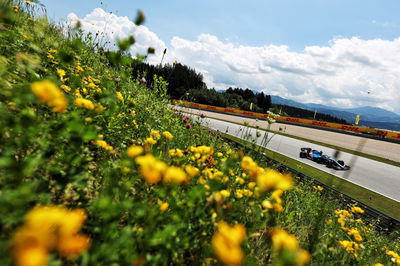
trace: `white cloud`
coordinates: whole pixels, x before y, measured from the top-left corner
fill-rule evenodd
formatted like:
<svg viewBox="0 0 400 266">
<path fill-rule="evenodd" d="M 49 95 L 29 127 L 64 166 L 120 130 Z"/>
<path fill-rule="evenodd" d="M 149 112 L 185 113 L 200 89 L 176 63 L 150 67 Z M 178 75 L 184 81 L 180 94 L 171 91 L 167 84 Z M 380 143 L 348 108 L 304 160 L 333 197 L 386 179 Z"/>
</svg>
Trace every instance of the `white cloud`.
<svg viewBox="0 0 400 266">
<path fill-rule="evenodd" d="M 127 17 L 118 16 L 114 14 L 105 12 L 102 8 L 96 8 L 89 14 L 88 14 L 83 18 L 79 18 L 75 13 L 70 13 L 67 18 L 67 23 L 72 26 L 76 25 L 77 21 L 80 21 L 82 30 L 87 33 L 89 32 L 93 34 L 98 33 L 101 38 L 104 38 L 104 41 L 112 41 L 106 45 L 111 49 L 115 48 L 116 40 L 120 40 L 125 39 L 131 36 L 134 36 L 136 43 L 131 48 L 129 52 L 133 55 L 140 54 L 146 54 L 148 47 L 153 47 L 156 51 L 156 55 L 150 55 L 148 59 L 149 63 L 159 63 L 162 57 L 162 53 L 166 46 L 163 41 L 160 40 L 156 34 L 143 25 L 137 26 Z"/>
<path fill-rule="evenodd" d="M 242 46 L 222 42 L 215 36 L 205 34 L 200 36 L 194 41 L 189 41 L 175 36 L 171 42 L 173 56 L 178 60 L 199 70 L 206 69 L 203 73 L 210 87 L 225 89 L 233 84 L 238 87 L 249 88 L 304 102 L 312 102 L 341 107 L 375 106 L 384 108 L 400 113 L 400 56 L 400 38 L 393 40 L 363 40 L 355 37 L 348 39 L 343 37 L 331 40 L 329 46 L 306 46 L 303 52 L 293 52 L 286 46 L 271 45 L 258 47 Z"/>
<path fill-rule="evenodd" d="M 218 37 L 208 34 L 202 34 L 195 40 L 188 40 L 178 37 L 173 37 L 169 44 L 168 51 L 164 62 L 177 61 L 190 66 L 201 72 L 208 87 L 214 87 L 218 89 L 225 89 L 229 86 L 247 88 L 299 101 L 319 103 L 340 107 L 377 106 L 400 113 L 400 46 L 400 38 L 389 40 L 376 39 L 370 40 L 363 40 L 356 37 L 350 38 L 336 37 L 329 41 L 329 46 L 308 46 L 301 52 L 295 52 L 283 45 L 249 46 L 242 46 L 219 40 Z M 131 50 L 132 54 L 144 53 L 149 46 L 156 48 L 157 54 L 149 58 L 149 62 L 159 64 L 166 44 L 145 26 L 137 26 L 126 17 L 120 17 L 106 12 L 98 7 L 93 12 L 80 19 L 74 13 L 68 16 L 69 21 L 81 20 L 83 30 L 94 33 L 102 31 L 108 40 L 123 39 L 133 34 L 137 41 Z"/>
</svg>

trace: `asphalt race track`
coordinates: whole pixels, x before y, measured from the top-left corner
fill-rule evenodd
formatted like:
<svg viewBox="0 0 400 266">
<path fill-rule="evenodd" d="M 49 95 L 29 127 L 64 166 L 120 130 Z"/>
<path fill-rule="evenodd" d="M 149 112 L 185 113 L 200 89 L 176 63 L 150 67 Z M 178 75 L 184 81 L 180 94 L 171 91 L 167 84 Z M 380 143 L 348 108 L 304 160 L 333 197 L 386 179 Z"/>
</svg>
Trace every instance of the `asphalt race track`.
<svg viewBox="0 0 400 266">
<path fill-rule="evenodd" d="M 280 130 L 284 133 L 303 138 L 344 148 L 351 150 L 357 150 L 367 154 L 373 155 L 384 158 L 389 159 L 393 161 L 400 162 L 400 144 L 388 142 L 356 136 L 312 128 L 280 123 L 273 123 L 270 129 L 276 131 Z M 206 115 L 206 117 L 219 119 L 220 120 L 231 121 L 235 123 L 243 124 L 245 122 L 249 123 L 252 126 L 258 126 L 261 128 L 267 128 L 267 122 L 264 120 L 260 120 L 227 114 L 194 109 L 190 109 L 186 107 L 182 107 L 174 106 L 174 109 L 189 113 L 198 114 L 202 113 Z M 363 141 L 363 145 L 360 151 L 358 146 Z"/>
<path fill-rule="evenodd" d="M 301 161 L 301 162 L 322 170 L 338 177 L 344 179 L 392 199 L 400 202 L 400 167 L 394 166 L 351 154 L 340 152 L 338 159 L 342 160 L 352 168 L 348 171 L 339 171 L 328 168 L 324 165 L 319 164 L 308 159 L 299 158 L 300 147 L 309 147 L 319 150 L 332 157 L 336 150 L 330 148 L 291 138 L 276 134 L 269 133 L 268 138 L 269 141 L 266 147 L 274 151 L 282 154 L 288 157 Z M 259 145 L 264 137 L 265 131 L 243 126 L 236 124 L 209 118 L 199 119 L 203 125 L 212 129 L 250 141 L 254 141 Z M 262 134 L 257 139 L 256 135 L 257 130 Z"/>
</svg>

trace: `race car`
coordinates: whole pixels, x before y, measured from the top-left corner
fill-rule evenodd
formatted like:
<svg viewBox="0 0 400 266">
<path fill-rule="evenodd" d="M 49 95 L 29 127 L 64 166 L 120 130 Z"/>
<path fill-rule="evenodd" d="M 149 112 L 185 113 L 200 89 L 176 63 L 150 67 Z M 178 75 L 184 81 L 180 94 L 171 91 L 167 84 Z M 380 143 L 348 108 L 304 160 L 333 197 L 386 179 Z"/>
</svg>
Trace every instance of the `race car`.
<svg viewBox="0 0 400 266">
<path fill-rule="evenodd" d="M 310 148 L 301 148 L 300 154 L 300 158 L 306 158 L 322 164 L 326 164 L 329 159 L 329 156 L 325 155 L 322 151 L 314 150 Z"/>
<path fill-rule="evenodd" d="M 337 160 L 333 158 L 329 157 L 329 159 L 326 164 L 326 165 L 328 168 L 332 168 L 336 170 L 349 170 L 351 167 L 345 164 L 343 160 Z"/>
<path fill-rule="evenodd" d="M 311 148 L 301 148 L 300 154 L 300 158 L 306 158 L 314 161 L 321 164 L 325 164 L 328 168 L 332 168 L 336 170 L 349 170 L 350 166 L 346 165 L 343 160 L 337 160 L 323 153 L 322 151 L 314 150 Z"/>
</svg>

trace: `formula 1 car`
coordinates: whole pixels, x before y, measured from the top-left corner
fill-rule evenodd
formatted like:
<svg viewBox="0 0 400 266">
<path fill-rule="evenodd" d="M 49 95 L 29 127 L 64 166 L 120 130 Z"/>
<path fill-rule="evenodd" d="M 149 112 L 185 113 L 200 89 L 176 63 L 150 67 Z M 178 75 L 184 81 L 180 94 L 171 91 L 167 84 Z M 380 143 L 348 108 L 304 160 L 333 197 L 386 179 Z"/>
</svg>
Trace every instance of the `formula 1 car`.
<svg viewBox="0 0 400 266">
<path fill-rule="evenodd" d="M 323 152 L 322 151 L 314 150 L 311 148 L 301 148 L 300 154 L 300 158 L 306 158 L 314 161 L 321 164 L 325 164 L 328 168 L 332 168 L 336 170 L 349 170 L 350 166 L 346 165 L 343 160 L 337 160 L 327 155 L 323 154 Z"/>
<path fill-rule="evenodd" d="M 326 164 L 329 159 L 329 156 L 325 155 L 322 151 L 314 150 L 310 148 L 301 148 L 300 154 L 300 158 L 306 158 L 322 164 Z"/>
<path fill-rule="evenodd" d="M 345 164 L 344 161 L 340 160 L 337 160 L 333 158 L 329 157 L 329 159 L 326 164 L 326 165 L 328 168 L 332 168 L 336 170 L 349 170 L 351 167 Z"/>
</svg>

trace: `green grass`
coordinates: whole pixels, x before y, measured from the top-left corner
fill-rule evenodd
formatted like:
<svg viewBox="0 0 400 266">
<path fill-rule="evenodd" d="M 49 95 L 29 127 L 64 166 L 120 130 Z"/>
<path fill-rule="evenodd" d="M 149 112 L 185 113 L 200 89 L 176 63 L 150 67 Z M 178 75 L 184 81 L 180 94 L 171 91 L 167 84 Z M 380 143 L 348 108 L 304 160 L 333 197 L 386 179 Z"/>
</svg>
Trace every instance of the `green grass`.
<svg viewBox="0 0 400 266">
<path fill-rule="evenodd" d="M 267 157 L 271 158 L 295 170 L 319 181 L 326 185 L 330 186 L 347 195 L 381 212 L 398 220 L 400 220 L 400 203 L 394 200 L 388 198 L 382 195 L 340 178 L 308 165 L 291 158 L 285 156 L 281 154 L 262 147 L 257 146 L 257 149 L 265 153 Z M 245 141 L 236 137 L 226 134 L 222 134 L 227 138 L 236 142 L 248 148 L 254 149 L 255 148 L 254 144 Z"/>
<path fill-rule="evenodd" d="M 267 130 L 266 128 L 257 127 L 250 125 L 246 126 L 249 127 L 257 129 L 262 130 L 263 130 L 276 134 L 300 140 L 327 147 L 337 150 L 341 150 L 341 151 L 359 156 L 377 161 L 388 164 L 398 167 L 400 167 L 400 162 L 395 161 L 385 158 L 374 155 L 369 154 L 358 151 L 345 148 L 338 146 L 325 143 L 305 138 L 300 137 L 293 135 L 284 133 L 280 131 L 271 130 Z M 224 119 L 216 118 L 213 117 L 213 119 L 240 125 L 244 124 Z"/>
</svg>

